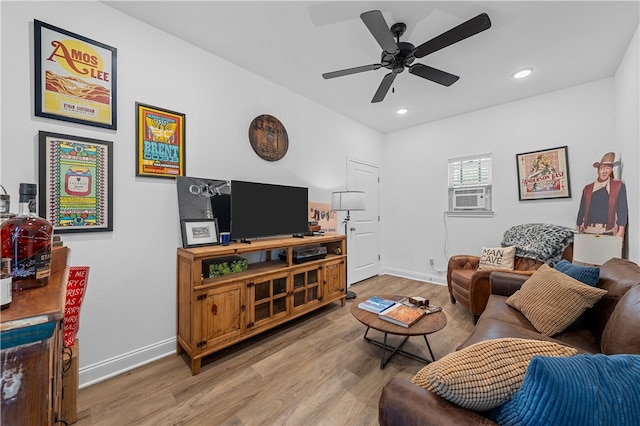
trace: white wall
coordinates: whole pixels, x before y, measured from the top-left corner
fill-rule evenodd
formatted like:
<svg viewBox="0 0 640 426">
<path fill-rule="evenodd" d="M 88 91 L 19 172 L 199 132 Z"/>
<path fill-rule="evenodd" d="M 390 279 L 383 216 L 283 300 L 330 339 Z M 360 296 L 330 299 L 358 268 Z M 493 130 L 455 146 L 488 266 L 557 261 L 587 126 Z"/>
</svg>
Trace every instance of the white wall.
<svg viewBox="0 0 640 426">
<path fill-rule="evenodd" d="M 114 231 L 107 233 L 63 234 L 62 239 L 71 250 L 70 265 L 89 265 L 91 269 L 80 321 L 80 381 L 82 386 L 176 350 L 175 248 L 181 245 L 175 184 L 173 180 L 135 177 L 135 101 L 186 113 L 186 168 L 188 176 L 245 180 L 308 186 L 311 200 L 330 202 L 330 191 L 346 188 L 346 158 L 350 157 L 377 164 L 382 163 L 382 135 L 156 29 L 150 27 L 98 2 L 3 2 L 1 6 L 2 63 L 1 74 L 2 137 L 0 181 L 11 194 L 14 212 L 17 205 L 17 191 L 19 182 L 37 182 L 37 132 L 41 130 L 114 141 Z M 112 131 L 33 116 L 33 22 L 34 18 L 117 48 L 118 106 L 118 131 Z M 263 161 L 253 151 L 248 140 L 248 127 L 253 118 L 261 114 L 269 114 L 278 118 L 288 130 L 290 146 L 285 158 L 277 162 Z"/>
<path fill-rule="evenodd" d="M 574 226 L 581 188 L 595 177 L 591 165 L 610 149 L 622 156 L 635 235 L 631 235 L 630 257 L 638 262 L 638 233 L 640 218 L 638 203 L 638 99 L 627 92 L 638 93 L 638 36 L 637 32 L 615 77 L 387 135 L 383 135 L 310 102 L 248 72 L 96 2 L 0 2 L 2 31 L 0 180 L 16 201 L 19 182 L 37 182 L 37 131 L 42 130 L 113 141 L 115 154 L 114 232 L 63 235 L 63 240 L 71 249 L 71 265 L 91 265 L 88 290 L 81 316 L 80 381 L 83 386 L 175 350 L 176 320 L 175 295 L 175 249 L 181 244 L 174 181 L 135 177 L 135 101 L 187 113 L 187 175 L 201 177 L 239 179 L 310 186 L 310 200 L 327 201 L 332 190 L 345 188 L 346 157 L 381 165 L 381 245 L 383 270 L 396 274 L 444 282 L 443 275 L 429 269 L 428 257 L 436 258 L 436 269 L 446 269 L 445 241 L 448 255 L 459 253 L 478 253 L 482 245 L 498 245 L 505 229 L 514 224 L 536 221 Z M 118 131 L 111 131 L 33 116 L 33 19 L 38 19 L 118 48 Z M 442 215 L 447 206 L 446 164 L 449 157 L 488 152 L 494 153 L 494 218 L 446 218 Z M 572 199 L 519 202 L 515 177 L 515 153 L 568 145 Z M 291 146 L 285 159 L 275 163 L 264 162 L 254 154 L 246 138 L 250 121 L 260 113 L 277 116 L 288 129 Z"/>
<path fill-rule="evenodd" d="M 382 176 L 382 219 L 384 230 L 381 241 L 383 270 L 389 273 L 445 283 L 447 257 L 456 254 L 478 254 L 483 246 L 499 246 L 503 232 L 511 226 L 524 223 L 551 223 L 575 228 L 582 187 L 597 177 L 592 164 L 600 159 L 605 152 L 635 151 L 635 155 L 625 155 L 625 174 L 631 206 L 638 204 L 638 170 L 637 140 L 623 144 L 617 138 L 616 103 L 613 77 L 495 107 L 386 135 L 384 149 L 385 160 Z M 493 152 L 493 217 L 443 217 L 447 207 L 447 159 L 454 157 L 486 153 Z M 515 154 L 556 147 L 568 145 L 571 199 L 519 201 L 517 184 Z M 637 261 L 638 233 L 629 236 L 636 254 L 633 260 Z M 618 90 L 634 89 L 633 84 L 620 80 Z M 638 117 L 636 104 L 636 118 L 628 117 L 629 125 L 637 130 Z M 627 174 L 628 169 L 635 169 L 635 182 L 630 182 L 632 174 Z M 435 257 L 434 271 L 429 266 L 428 257 Z M 638 73 L 636 64 L 635 78 L 636 102 Z M 443 253 L 446 244 L 447 254 Z"/>
<path fill-rule="evenodd" d="M 621 178 L 625 181 L 629 198 L 629 204 L 628 253 L 628 257 L 637 261 L 640 257 L 640 201 L 638 195 L 640 191 L 640 140 L 640 56 L 639 27 L 636 31 L 628 47 L 614 78 L 615 92 L 616 139 L 620 147 L 620 158 L 623 162 Z"/>
</svg>

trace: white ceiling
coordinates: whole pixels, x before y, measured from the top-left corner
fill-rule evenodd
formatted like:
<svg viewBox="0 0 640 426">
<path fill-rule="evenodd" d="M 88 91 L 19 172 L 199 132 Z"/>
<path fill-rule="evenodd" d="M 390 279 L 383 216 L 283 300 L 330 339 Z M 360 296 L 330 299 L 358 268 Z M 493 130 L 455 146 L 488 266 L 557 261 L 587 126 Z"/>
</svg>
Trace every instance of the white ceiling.
<svg viewBox="0 0 640 426">
<path fill-rule="evenodd" d="M 290 90 L 381 132 L 386 133 L 599 79 L 613 76 L 640 21 L 640 0 L 628 1 L 377 1 L 103 1 L 110 6 L 214 54 Z M 381 69 L 328 80 L 321 78 L 322 73 L 380 62 L 381 49 L 358 15 L 364 11 L 381 10 L 388 25 L 403 21 L 408 27 L 401 41 L 408 41 L 416 46 L 485 11 L 491 18 L 492 28 L 416 61 L 457 75 L 461 78 L 449 88 L 404 72 L 395 79 L 395 93 L 389 92 L 382 103 L 369 103 L 388 69 Z M 522 67 L 535 67 L 535 73 L 527 79 L 516 81 L 509 76 Z M 394 111 L 401 106 L 409 108 L 409 114 L 397 116 Z"/>
</svg>

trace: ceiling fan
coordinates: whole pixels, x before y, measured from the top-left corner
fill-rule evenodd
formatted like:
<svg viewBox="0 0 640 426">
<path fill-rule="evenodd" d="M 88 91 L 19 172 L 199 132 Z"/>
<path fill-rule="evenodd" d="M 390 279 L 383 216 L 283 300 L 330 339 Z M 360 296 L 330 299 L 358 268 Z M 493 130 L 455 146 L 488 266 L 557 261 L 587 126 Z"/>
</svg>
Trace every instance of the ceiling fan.
<svg viewBox="0 0 640 426">
<path fill-rule="evenodd" d="M 409 73 L 448 87 L 457 81 L 459 77 L 441 70 L 417 63 L 412 65 L 415 59 L 423 57 L 486 30 L 491 27 L 491 22 L 487 13 L 482 13 L 428 41 L 417 47 L 410 43 L 400 41 L 400 37 L 404 34 L 407 26 L 403 23 L 396 23 L 389 28 L 382 14 L 378 9 L 362 13 L 360 17 L 383 50 L 380 63 L 361 66 L 322 74 L 324 79 L 329 79 L 367 71 L 376 70 L 383 67 L 392 71 L 385 75 L 371 102 L 376 103 L 383 100 L 398 74 L 402 73 L 406 67 Z"/>
</svg>

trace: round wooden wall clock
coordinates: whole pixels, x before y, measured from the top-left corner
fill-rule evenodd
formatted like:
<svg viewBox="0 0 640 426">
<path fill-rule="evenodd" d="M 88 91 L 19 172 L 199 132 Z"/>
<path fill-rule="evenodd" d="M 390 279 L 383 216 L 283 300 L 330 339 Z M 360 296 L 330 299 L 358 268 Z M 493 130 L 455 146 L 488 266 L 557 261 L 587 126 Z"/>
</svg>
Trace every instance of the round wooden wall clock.
<svg viewBox="0 0 640 426">
<path fill-rule="evenodd" d="M 258 156 L 268 161 L 278 161 L 286 155 L 289 143 L 286 129 L 278 119 L 269 115 L 260 115 L 251 122 L 249 129 L 249 138 L 251 146 Z"/>
</svg>

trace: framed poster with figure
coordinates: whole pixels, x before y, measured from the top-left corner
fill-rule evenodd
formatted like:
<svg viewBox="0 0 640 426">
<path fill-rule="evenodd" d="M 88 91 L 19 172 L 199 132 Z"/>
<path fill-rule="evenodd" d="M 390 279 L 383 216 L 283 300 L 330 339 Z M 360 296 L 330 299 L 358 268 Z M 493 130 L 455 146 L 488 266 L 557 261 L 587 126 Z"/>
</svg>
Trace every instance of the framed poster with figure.
<svg viewBox="0 0 640 426">
<path fill-rule="evenodd" d="M 563 198 L 571 198 L 571 194 L 569 180 L 567 146 L 518 154 L 516 156 L 519 196 L 520 201 L 544 199 Z"/>
<path fill-rule="evenodd" d="M 55 233 L 70 233 L 108 231 L 113 231 L 113 142 L 41 131 L 39 135 L 39 215 L 51 222 Z"/>
<path fill-rule="evenodd" d="M 107 45 L 34 19 L 35 75 L 35 115 L 48 118 L 117 130 L 116 67 L 117 49 Z"/>
</svg>

